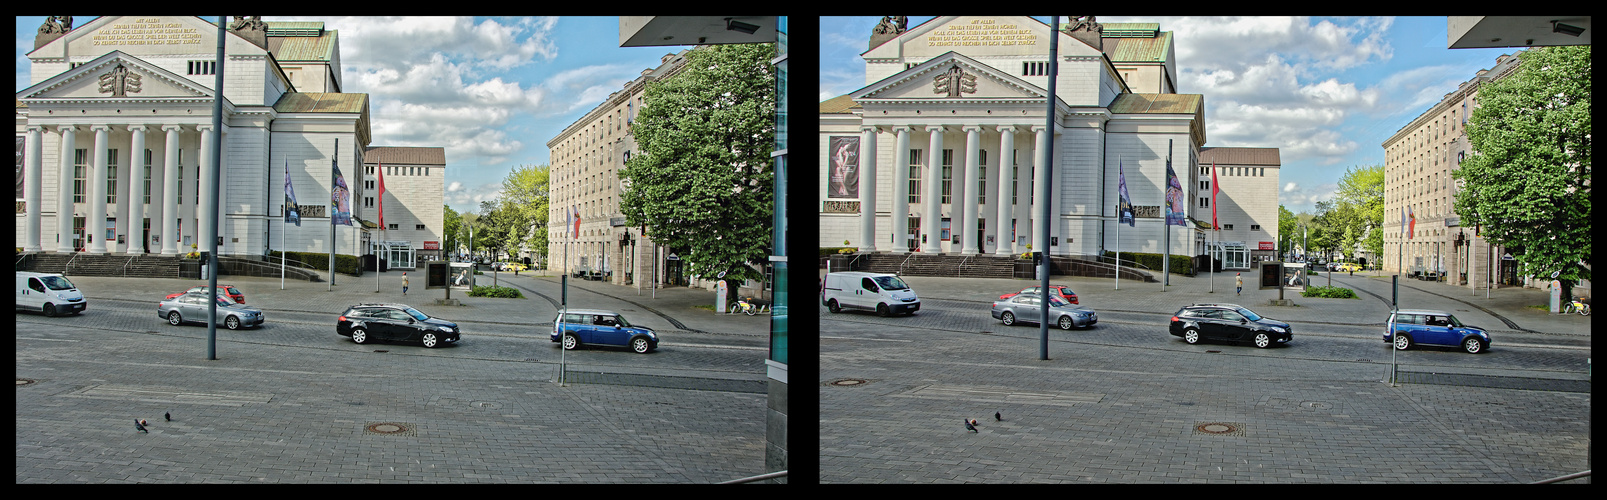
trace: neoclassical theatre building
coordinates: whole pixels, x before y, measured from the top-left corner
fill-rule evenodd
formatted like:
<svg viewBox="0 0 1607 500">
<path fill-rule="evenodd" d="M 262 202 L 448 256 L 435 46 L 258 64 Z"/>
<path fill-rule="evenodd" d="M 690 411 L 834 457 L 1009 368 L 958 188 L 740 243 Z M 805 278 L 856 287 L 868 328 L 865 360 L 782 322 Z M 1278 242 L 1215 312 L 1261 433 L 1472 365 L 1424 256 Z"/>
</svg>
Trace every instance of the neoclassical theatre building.
<svg viewBox="0 0 1607 500">
<path fill-rule="evenodd" d="M 370 146 L 369 95 L 342 92 L 338 34 L 320 22 L 264 22 L 255 17 L 236 17 L 226 27 L 222 127 L 213 127 L 218 27 L 211 20 L 190 16 L 104 16 L 73 27 L 70 17 L 52 16 L 40 29 L 31 53 L 31 86 L 17 93 L 18 181 L 17 240 L 24 251 L 175 255 L 205 249 L 208 238 L 219 237 L 223 255 L 261 255 L 272 249 L 327 253 L 331 237 L 332 171 L 337 165 L 346 186 L 353 224 L 336 226 L 337 254 L 364 254 L 381 239 L 371 222 L 377 219 L 372 167 L 381 164 L 364 157 Z M 440 182 L 436 180 L 433 201 L 407 199 L 416 188 L 385 193 L 385 215 L 428 239 L 441 225 Z M 217 200 L 210 199 L 213 136 L 222 134 L 220 192 Z M 300 206 L 301 228 L 283 222 L 287 176 Z M 197 208 L 221 206 L 221 220 L 210 220 L 210 211 Z M 413 231 L 391 231 L 387 239 L 412 235 Z M 386 182 L 394 186 L 407 184 L 400 174 Z M 423 249 L 425 241 L 412 241 L 413 248 Z"/>
<path fill-rule="evenodd" d="M 1204 255 L 1211 218 L 1209 164 L 1200 163 L 1205 137 L 1204 95 L 1177 93 L 1173 35 L 1154 23 L 1097 23 L 1093 17 L 1072 17 L 1057 30 L 1028 16 L 941 16 L 911 28 L 901 17 L 887 17 L 872 33 L 865 59 L 866 87 L 820 103 L 820 246 L 849 246 L 872 252 L 1005 256 L 1046 249 L 1053 256 L 1095 256 L 1103 250 L 1116 250 L 1118 186 L 1122 176 L 1136 215 L 1136 227 L 1121 227 L 1119 249 L 1124 252 L 1162 252 L 1168 160 L 1178 180 L 1177 206 L 1190 221 L 1184 226 L 1169 226 L 1172 255 Z M 1241 255 L 1217 257 L 1248 266 L 1250 252 L 1262 242 L 1276 241 L 1276 167 L 1254 171 L 1272 177 L 1271 189 L 1239 194 L 1274 200 L 1268 221 L 1238 221 L 1240 229 L 1254 225 L 1262 233 L 1244 232 L 1232 246 Z M 1057 66 L 1053 127 L 1045 127 L 1049 64 Z M 1054 148 L 1052 175 L 1039 167 L 1048 148 Z M 1054 187 L 1048 200 L 1035 196 L 1036 188 L 1048 182 Z M 1058 59 L 1049 61 L 1050 37 L 1058 37 Z M 1039 228 L 1047 223 L 1052 239 L 1038 242 Z M 1268 217 L 1258 209 L 1240 212 L 1245 219 Z M 1228 248 L 1212 236 L 1212 248 Z M 1220 157 L 1234 148 L 1214 148 Z M 1053 216 L 1041 217 L 1044 202 Z M 1222 193 L 1217 203 L 1233 203 Z"/>
</svg>

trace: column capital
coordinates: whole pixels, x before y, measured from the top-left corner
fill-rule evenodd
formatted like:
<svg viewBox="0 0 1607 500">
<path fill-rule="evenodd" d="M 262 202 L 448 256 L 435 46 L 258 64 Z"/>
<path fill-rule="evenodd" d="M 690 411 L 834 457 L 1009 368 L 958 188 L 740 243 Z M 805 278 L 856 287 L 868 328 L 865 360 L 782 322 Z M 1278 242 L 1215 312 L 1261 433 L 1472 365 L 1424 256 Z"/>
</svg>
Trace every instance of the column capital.
<svg viewBox="0 0 1607 500">
<path fill-rule="evenodd" d="M 929 125 L 925 126 L 925 130 L 929 132 L 935 132 L 942 133 L 947 131 L 945 126 L 939 125 Z"/>
<path fill-rule="evenodd" d="M 860 131 L 863 132 L 879 133 L 879 126 L 873 125 L 860 125 Z"/>
<path fill-rule="evenodd" d="M 183 128 L 183 125 L 173 124 L 168 124 L 166 125 L 162 125 L 161 128 L 164 131 L 172 132 L 174 131 L 178 131 L 182 132 Z"/>
<path fill-rule="evenodd" d="M 895 126 L 889 126 L 890 132 L 896 133 L 901 132 L 909 133 L 915 131 L 915 126 L 909 125 L 895 125 Z"/>
<path fill-rule="evenodd" d="M 1031 130 L 1036 133 L 1048 131 L 1047 127 L 1043 125 L 1031 125 Z"/>
<path fill-rule="evenodd" d="M 147 124 L 132 124 L 127 126 L 127 129 L 131 132 L 143 132 L 147 131 Z"/>
<path fill-rule="evenodd" d="M 39 125 L 31 124 L 26 126 L 27 132 L 32 133 L 43 133 L 47 127 L 43 125 Z"/>
<path fill-rule="evenodd" d="M 102 131 L 110 132 L 112 130 L 112 126 L 108 124 L 96 124 L 89 127 L 91 131 L 99 132 Z"/>
<path fill-rule="evenodd" d="M 980 132 L 984 130 L 984 127 L 980 125 L 965 125 L 961 127 L 962 131 L 967 132 L 971 132 L 973 131 Z"/>
<path fill-rule="evenodd" d="M 1014 133 L 1018 131 L 1016 125 L 998 125 L 995 129 L 999 132 L 1009 132 Z"/>
<path fill-rule="evenodd" d="M 72 132 L 77 132 L 77 125 L 55 125 L 57 131 L 61 133 Z"/>
<path fill-rule="evenodd" d="M 213 130 L 212 125 L 209 123 L 205 124 L 196 124 L 195 127 L 197 131 L 204 132 L 209 132 Z"/>
</svg>

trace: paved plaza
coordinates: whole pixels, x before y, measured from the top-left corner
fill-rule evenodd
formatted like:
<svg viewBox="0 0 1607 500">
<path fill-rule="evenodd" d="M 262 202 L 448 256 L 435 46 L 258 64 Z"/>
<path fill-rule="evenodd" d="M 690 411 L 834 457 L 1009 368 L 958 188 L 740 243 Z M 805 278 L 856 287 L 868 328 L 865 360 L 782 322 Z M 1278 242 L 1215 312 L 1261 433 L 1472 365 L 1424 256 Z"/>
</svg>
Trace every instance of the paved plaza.
<svg viewBox="0 0 1607 500">
<path fill-rule="evenodd" d="M 91 301 L 85 315 L 52 318 L 26 313 L 17 316 L 17 483 L 186 482 L 419 482 L 706 483 L 764 474 L 766 316 L 718 315 L 691 306 L 712 301 L 711 291 L 681 288 L 653 291 L 591 282 L 571 282 L 570 305 L 627 310 L 636 323 L 656 328 L 664 339 L 658 351 L 643 355 L 602 347 L 565 353 L 571 368 L 567 385 L 555 383 L 560 352 L 548 338 L 558 279 L 501 273 L 499 281 L 523 288 L 527 299 L 472 298 L 453 290 L 461 306 L 432 306 L 443 290 L 422 290 L 423 277 L 411 273 L 413 288 L 402 297 L 399 272 L 387 272 L 376 294 L 374 277 L 337 276 L 337 285 L 291 281 L 280 291 L 278 279 L 225 276 L 219 281 L 245 289 L 248 304 L 263 308 L 270 324 L 261 330 L 218 331 L 217 360 L 206 360 L 205 326 L 170 327 L 153 314 L 160 297 L 205 282 L 138 278 L 71 277 Z M 334 317 L 356 302 L 405 302 L 464 325 L 463 344 L 435 350 L 406 344 L 357 344 L 334 334 Z M 135 418 L 148 420 L 148 434 L 135 430 Z"/>
<path fill-rule="evenodd" d="M 987 316 L 990 300 L 1036 281 L 905 277 L 924 300 L 920 314 L 884 319 L 870 314 L 821 312 L 821 480 L 826 483 L 1031 482 L 1162 483 L 1528 483 L 1590 469 L 1589 317 L 1551 315 L 1525 306 L 1545 303 L 1543 290 L 1508 288 L 1476 292 L 1437 283 L 1402 280 L 1400 307 L 1450 310 L 1466 323 L 1490 327 L 1495 347 L 1486 354 L 1470 355 L 1449 349 L 1417 349 L 1400 354 L 1399 384 L 1384 383 L 1392 353 L 1380 337 L 1388 309 L 1390 278 L 1367 273 L 1333 275 L 1334 285 L 1358 290 L 1359 299 L 1308 299 L 1286 291 L 1296 307 L 1269 306 L 1278 290 L 1248 290 L 1236 297 L 1231 275 L 1173 277 L 1171 286 L 1105 279 L 1055 277 L 1051 283 L 1070 285 L 1102 321 L 1091 330 L 1049 331 L 1049 360 L 1041 360 L 1037 326 L 1005 327 Z M 1228 301 L 1295 324 L 1295 341 L 1269 350 L 1220 342 L 1190 346 L 1166 333 L 1166 319 L 1183 304 Z M 978 419 L 977 433 L 966 430 L 961 419 Z"/>
</svg>

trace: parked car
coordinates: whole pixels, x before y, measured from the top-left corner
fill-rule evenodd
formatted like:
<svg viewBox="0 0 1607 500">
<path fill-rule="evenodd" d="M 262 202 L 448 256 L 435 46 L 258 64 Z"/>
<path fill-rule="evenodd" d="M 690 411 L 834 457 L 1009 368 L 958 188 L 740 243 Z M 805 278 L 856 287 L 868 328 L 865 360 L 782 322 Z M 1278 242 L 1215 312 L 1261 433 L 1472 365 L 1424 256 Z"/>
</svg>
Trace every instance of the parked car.
<svg viewBox="0 0 1607 500">
<path fill-rule="evenodd" d="M 564 349 L 571 350 L 583 345 L 606 345 L 625 346 L 638 353 L 645 353 L 656 349 L 659 339 L 654 331 L 648 328 L 631 325 L 624 317 L 613 311 L 586 309 L 570 309 L 562 311 L 555 317 L 553 329 L 550 337 L 552 342 L 561 342 Z"/>
<path fill-rule="evenodd" d="M 1458 347 L 1469 353 L 1476 354 L 1485 352 L 1491 346 L 1491 338 L 1484 328 L 1462 324 L 1455 316 L 1440 310 L 1401 310 L 1393 312 L 1386 325 L 1394 324 L 1394 336 L 1387 325 L 1382 339 L 1387 343 L 1393 343 L 1397 350 L 1406 350 L 1415 345 L 1430 345 Z"/>
<path fill-rule="evenodd" d="M 199 292 L 181 294 L 175 297 L 161 301 L 158 305 L 158 316 L 167 320 L 170 325 L 177 326 L 186 322 L 205 322 L 209 313 L 208 294 Z M 231 301 L 226 296 L 219 296 L 216 316 L 217 324 L 232 330 L 237 330 L 243 327 L 261 326 L 265 324 L 265 316 L 260 309 Z"/>
<path fill-rule="evenodd" d="M 1080 304 L 1076 294 L 1066 286 L 1062 285 L 1051 285 L 1050 288 L 1053 292 L 1061 296 L 1066 301 L 1072 304 Z M 1000 296 L 1000 300 L 1008 299 L 1018 294 L 1040 294 L 1040 286 L 1032 286 L 1023 289 L 1017 292 L 1006 294 Z"/>
<path fill-rule="evenodd" d="M 822 283 L 822 303 L 833 313 L 838 313 L 845 308 L 852 308 L 876 311 L 880 316 L 888 316 L 892 314 L 912 314 L 920 309 L 921 304 L 917 295 L 901 278 L 893 274 L 861 272 L 834 272 L 826 275 Z"/>
<path fill-rule="evenodd" d="M 1019 322 L 1036 323 L 1041 314 L 1042 300 L 1040 295 L 1032 293 L 1017 293 L 1006 299 L 992 303 L 991 314 L 993 318 L 1002 320 L 1005 326 L 1012 326 Z M 1069 330 L 1075 327 L 1090 327 L 1097 323 L 1098 318 L 1094 311 L 1086 307 L 1069 303 L 1057 296 L 1051 294 L 1049 311 L 1050 317 L 1060 329 Z"/>
<path fill-rule="evenodd" d="M 424 347 L 433 348 L 458 342 L 460 338 L 459 328 L 456 323 L 432 317 L 408 305 L 392 303 L 365 303 L 349 307 L 337 320 L 337 334 L 350 337 L 357 345 L 375 341 L 420 342 Z"/>
<path fill-rule="evenodd" d="M 1274 343 L 1288 343 L 1292 338 L 1292 329 L 1288 323 L 1263 317 L 1248 309 L 1234 304 L 1193 304 L 1182 308 L 1172 316 L 1169 329 L 1171 335 L 1181 337 L 1189 344 L 1195 344 L 1206 339 L 1240 342 L 1251 342 L 1259 348 L 1268 348 Z"/>
<path fill-rule="evenodd" d="M 235 302 L 241 304 L 245 304 L 245 297 L 243 293 L 231 285 L 218 285 L 217 295 L 221 297 L 226 297 Z M 165 299 L 172 299 L 186 293 L 206 293 L 206 285 L 193 287 L 183 292 L 169 294 Z"/>
<path fill-rule="evenodd" d="M 49 316 L 70 312 L 78 315 L 87 309 L 87 300 L 71 281 L 62 275 L 19 271 L 17 275 L 17 293 L 16 310 L 38 310 Z"/>
</svg>

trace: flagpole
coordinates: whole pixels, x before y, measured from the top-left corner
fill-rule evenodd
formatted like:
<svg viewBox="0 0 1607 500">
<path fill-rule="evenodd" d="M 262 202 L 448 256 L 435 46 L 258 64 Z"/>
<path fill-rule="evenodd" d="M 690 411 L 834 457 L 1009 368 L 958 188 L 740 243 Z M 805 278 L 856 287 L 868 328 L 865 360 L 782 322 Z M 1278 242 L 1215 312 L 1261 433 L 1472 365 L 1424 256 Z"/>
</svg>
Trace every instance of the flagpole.
<svg viewBox="0 0 1607 500">
<path fill-rule="evenodd" d="M 334 253 L 336 249 L 336 235 L 335 220 L 338 213 L 338 205 L 334 197 L 337 181 L 336 170 L 338 162 L 338 138 L 335 139 L 334 156 L 332 157 L 331 184 L 331 189 L 332 193 L 329 213 L 331 225 L 331 236 L 330 240 L 331 246 L 329 257 L 329 280 L 328 291 L 332 291 L 332 287 L 334 283 L 335 260 Z"/>
<path fill-rule="evenodd" d="M 1170 180 L 1169 176 L 1163 174 L 1161 183 L 1162 187 L 1163 197 L 1161 205 L 1162 210 L 1163 244 L 1163 266 L 1162 273 L 1163 293 L 1169 281 L 1170 231 L 1170 210 L 1168 192 Z M 1172 143 L 1169 139 L 1167 163 L 1166 164 L 1170 169 Z"/>
<path fill-rule="evenodd" d="M 285 252 L 286 238 L 284 233 L 288 231 L 288 224 L 284 224 L 284 220 L 288 218 L 290 208 L 286 205 L 283 209 L 284 213 L 281 222 L 282 226 L 281 237 L 281 290 L 285 290 L 285 274 L 286 270 L 285 259 Z M 288 158 L 285 159 L 285 174 L 287 179 L 289 178 L 288 173 Z"/>
</svg>

